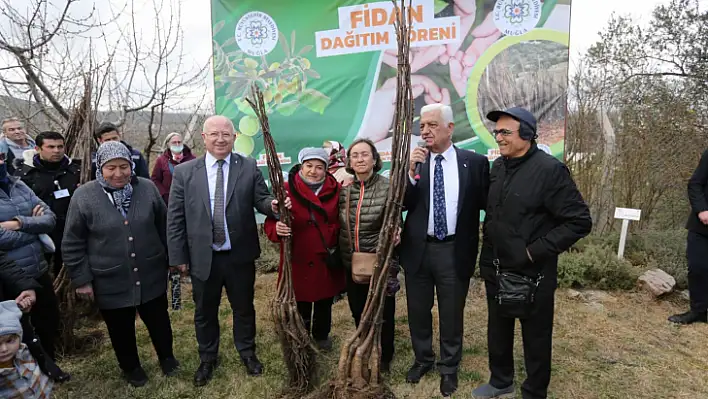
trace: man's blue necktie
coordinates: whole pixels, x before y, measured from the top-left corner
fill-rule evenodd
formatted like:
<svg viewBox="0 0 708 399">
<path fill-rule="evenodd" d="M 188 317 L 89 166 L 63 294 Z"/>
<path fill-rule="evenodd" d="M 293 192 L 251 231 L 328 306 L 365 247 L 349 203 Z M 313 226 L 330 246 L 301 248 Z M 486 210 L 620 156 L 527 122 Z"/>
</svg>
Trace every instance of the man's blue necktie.
<svg viewBox="0 0 708 399">
<path fill-rule="evenodd" d="M 436 239 L 443 240 L 448 234 L 446 213 L 445 194 L 443 169 L 441 163 L 444 158 L 440 153 L 435 158 L 434 178 L 433 197 L 434 225 L 434 232 Z"/>
</svg>

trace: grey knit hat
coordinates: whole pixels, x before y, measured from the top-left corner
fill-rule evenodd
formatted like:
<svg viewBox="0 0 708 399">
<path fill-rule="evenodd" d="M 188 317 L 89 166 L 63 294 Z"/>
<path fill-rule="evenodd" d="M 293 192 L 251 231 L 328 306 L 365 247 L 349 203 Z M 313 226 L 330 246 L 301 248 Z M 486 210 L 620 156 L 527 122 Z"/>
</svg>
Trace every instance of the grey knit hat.
<svg viewBox="0 0 708 399">
<path fill-rule="evenodd" d="M 23 330 L 20 320 L 23 314 L 14 300 L 9 300 L 0 302 L 0 336 L 15 335 L 22 337 Z"/>
<path fill-rule="evenodd" d="M 299 153 L 298 158 L 299 163 L 301 164 L 306 161 L 315 159 L 323 162 L 326 168 L 329 167 L 329 155 L 326 149 L 320 148 L 311 147 L 307 147 L 302 149 Z"/>
</svg>

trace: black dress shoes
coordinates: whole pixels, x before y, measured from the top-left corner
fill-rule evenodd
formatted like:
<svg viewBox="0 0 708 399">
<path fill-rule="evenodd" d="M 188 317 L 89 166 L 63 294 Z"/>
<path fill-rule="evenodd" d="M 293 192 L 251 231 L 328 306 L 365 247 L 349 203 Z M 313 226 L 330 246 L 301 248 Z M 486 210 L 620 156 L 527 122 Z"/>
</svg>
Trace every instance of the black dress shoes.
<svg viewBox="0 0 708 399">
<path fill-rule="evenodd" d="M 246 368 L 247 374 L 251 376 L 260 376 L 263 372 L 263 367 L 261 363 L 258 359 L 255 354 L 250 356 L 242 358 L 242 360 Z"/>
<path fill-rule="evenodd" d="M 440 391 L 443 397 L 448 397 L 452 395 L 457 389 L 458 385 L 458 378 L 456 373 L 452 374 L 442 374 L 440 384 Z"/>
<path fill-rule="evenodd" d="M 137 387 L 142 387 L 147 384 L 148 380 L 148 376 L 147 375 L 142 367 L 138 366 L 137 368 L 129 372 L 123 372 L 123 378 L 134 387 L 139 388 Z"/>
<path fill-rule="evenodd" d="M 707 312 L 688 311 L 684 313 L 670 316 L 668 319 L 670 322 L 678 324 L 685 324 L 683 325 L 692 324 L 698 322 L 706 323 L 708 320 L 708 316 Z"/>
<path fill-rule="evenodd" d="M 214 370 L 218 367 L 218 361 L 214 360 L 214 361 L 201 362 L 199 367 L 195 374 L 194 379 L 194 385 L 197 387 L 204 386 L 212 379 Z"/>
<path fill-rule="evenodd" d="M 414 384 L 417 384 L 425 374 L 432 370 L 433 366 L 432 364 L 425 365 L 415 362 L 411 367 L 407 373 L 406 382 Z"/>
<path fill-rule="evenodd" d="M 160 366 L 162 371 L 165 376 L 170 377 L 176 376 L 180 365 L 179 361 L 173 357 L 171 357 L 160 360 Z"/>
</svg>

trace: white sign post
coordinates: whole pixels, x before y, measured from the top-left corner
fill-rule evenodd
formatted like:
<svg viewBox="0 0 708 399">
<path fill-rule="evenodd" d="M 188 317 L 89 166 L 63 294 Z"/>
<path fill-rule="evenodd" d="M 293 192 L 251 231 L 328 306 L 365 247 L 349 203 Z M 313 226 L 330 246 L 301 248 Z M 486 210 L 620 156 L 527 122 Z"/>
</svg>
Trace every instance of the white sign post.
<svg viewBox="0 0 708 399">
<path fill-rule="evenodd" d="M 618 250 L 618 258 L 621 259 L 623 258 L 628 230 L 630 220 L 639 221 L 641 216 L 641 209 L 619 208 L 615 208 L 615 219 L 619 219 L 623 220 L 622 225 L 620 238 Z"/>
</svg>

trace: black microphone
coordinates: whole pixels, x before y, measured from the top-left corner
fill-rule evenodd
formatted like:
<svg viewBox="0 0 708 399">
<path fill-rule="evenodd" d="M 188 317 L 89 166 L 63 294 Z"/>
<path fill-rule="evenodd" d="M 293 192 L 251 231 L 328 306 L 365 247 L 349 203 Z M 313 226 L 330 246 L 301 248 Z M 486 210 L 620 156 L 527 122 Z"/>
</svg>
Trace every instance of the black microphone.
<svg viewBox="0 0 708 399">
<path fill-rule="evenodd" d="M 420 162 L 416 162 L 416 164 L 414 174 L 414 180 L 419 182 L 420 178 L 420 172 L 422 163 Z M 417 147 L 420 148 L 425 148 L 427 143 L 423 140 L 421 140 L 417 142 Z"/>
</svg>

